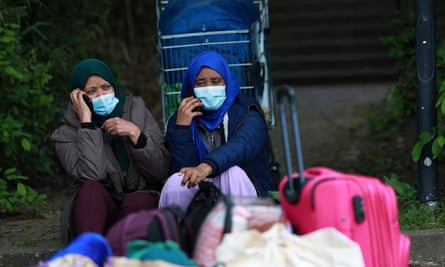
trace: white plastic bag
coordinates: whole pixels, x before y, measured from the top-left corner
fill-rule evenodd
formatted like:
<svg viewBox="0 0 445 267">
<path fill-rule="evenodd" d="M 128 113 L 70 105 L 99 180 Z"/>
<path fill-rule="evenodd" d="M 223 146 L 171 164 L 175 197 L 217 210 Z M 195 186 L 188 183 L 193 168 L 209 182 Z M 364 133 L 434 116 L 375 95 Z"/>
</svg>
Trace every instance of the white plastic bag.
<svg viewBox="0 0 445 267">
<path fill-rule="evenodd" d="M 206 267 L 212 266 L 216 259 L 216 249 L 222 240 L 224 233 L 228 232 L 232 233 L 252 229 L 262 232 L 271 228 L 275 223 L 284 221 L 284 218 L 281 206 L 277 204 L 268 198 L 231 196 L 226 195 L 220 199 L 207 216 L 201 227 L 197 237 L 193 255 L 193 259 L 199 266 Z M 230 227 L 227 227 L 227 222 Z"/>
<path fill-rule="evenodd" d="M 220 262 L 222 266 L 231 267 L 250 267 L 269 266 L 292 267 L 300 266 L 309 267 L 364 267 L 364 263 L 362 254 L 359 245 L 334 228 L 324 228 L 302 236 L 298 236 L 287 231 L 285 226 L 281 223 L 277 223 L 269 230 L 262 233 L 256 230 L 248 230 L 240 232 L 226 234 L 218 247 L 216 252 L 217 262 Z"/>
</svg>

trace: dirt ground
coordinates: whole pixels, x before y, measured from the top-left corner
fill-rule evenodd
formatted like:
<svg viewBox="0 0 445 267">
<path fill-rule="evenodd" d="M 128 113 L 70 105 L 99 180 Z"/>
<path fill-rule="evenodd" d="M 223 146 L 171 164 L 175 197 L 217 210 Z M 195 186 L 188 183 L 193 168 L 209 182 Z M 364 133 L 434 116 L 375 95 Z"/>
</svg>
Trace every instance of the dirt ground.
<svg viewBox="0 0 445 267">
<path fill-rule="evenodd" d="M 365 85 L 346 85 L 315 87 L 297 87 L 297 106 L 305 167 L 318 166 L 327 166 L 341 171 L 365 174 L 382 178 L 391 173 L 383 173 L 382 170 L 393 169 L 395 173 L 400 173 L 402 179 L 415 184 L 417 175 L 413 162 L 406 164 L 406 159 L 410 157 L 412 142 L 412 135 L 408 134 L 394 141 L 376 143 L 371 135 L 367 121 L 367 109 L 377 108 L 379 103 L 388 93 L 392 84 L 367 84 Z M 44 217 L 36 218 L 28 218 L 23 215 L 12 216 L 0 218 L 0 249 L 3 253 L 0 257 L 0 263 L 7 253 L 13 254 L 15 250 L 37 250 L 35 258 L 29 259 L 30 263 L 44 259 L 62 246 L 59 239 L 59 220 L 60 212 L 59 208 L 63 190 L 58 188 L 42 192 L 49 195 L 47 213 Z M 280 164 L 280 169 L 283 175 L 285 171 L 284 153 L 282 149 L 282 143 L 278 113 L 274 112 L 276 125 L 270 129 L 270 134 L 275 158 Z"/>
</svg>

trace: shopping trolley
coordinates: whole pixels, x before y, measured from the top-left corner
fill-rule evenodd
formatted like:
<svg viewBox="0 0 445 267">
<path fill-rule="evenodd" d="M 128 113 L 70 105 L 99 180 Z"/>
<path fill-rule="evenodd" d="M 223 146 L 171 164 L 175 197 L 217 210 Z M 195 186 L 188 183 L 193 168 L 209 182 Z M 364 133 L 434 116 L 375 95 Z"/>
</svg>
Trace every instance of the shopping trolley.
<svg viewBox="0 0 445 267">
<path fill-rule="evenodd" d="M 268 0 L 254 0 L 250 4 L 255 5 L 256 17 L 249 26 L 227 25 L 218 22 L 217 30 L 212 29 L 213 18 L 204 23 L 199 24 L 201 28 L 190 30 L 184 29 L 184 23 L 176 22 L 178 18 L 169 13 L 167 18 L 164 12 L 168 12 L 169 0 L 156 0 L 156 9 L 158 25 L 157 45 L 160 64 L 160 73 L 159 82 L 161 90 L 162 115 L 163 125 L 176 110 L 180 101 L 180 93 L 182 86 L 182 80 L 189 63 L 198 53 L 209 50 L 216 51 L 225 57 L 232 72 L 240 85 L 241 93 L 257 98 L 265 113 L 269 127 L 275 126 L 275 120 L 273 102 L 272 81 L 270 75 L 270 62 L 268 38 L 269 27 Z M 203 2 L 211 4 L 212 0 L 193 0 L 192 4 Z M 190 6 L 183 0 L 177 1 L 186 8 Z M 240 2 L 246 2 L 251 0 L 236 0 Z M 164 30 L 167 23 L 170 30 Z M 208 12 L 211 12 L 211 8 L 207 8 Z M 227 1 L 214 2 L 222 3 Z"/>
</svg>

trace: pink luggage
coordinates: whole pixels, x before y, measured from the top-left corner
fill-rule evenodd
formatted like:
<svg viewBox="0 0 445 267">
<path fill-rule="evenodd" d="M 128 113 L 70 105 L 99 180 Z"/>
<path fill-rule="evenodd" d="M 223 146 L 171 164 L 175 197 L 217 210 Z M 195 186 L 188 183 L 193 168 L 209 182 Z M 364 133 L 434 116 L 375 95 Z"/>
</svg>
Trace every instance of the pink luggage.
<svg viewBox="0 0 445 267">
<path fill-rule="evenodd" d="M 288 86 L 283 86 L 278 89 L 277 96 L 278 101 L 286 161 L 287 176 L 282 179 L 279 186 L 280 202 L 289 221 L 295 229 L 297 234 L 305 234 L 324 227 L 334 227 L 349 237 L 360 245 L 366 267 L 381 267 L 386 266 L 397 267 L 401 266 L 408 267 L 410 254 L 410 239 L 400 231 L 396 196 L 392 187 L 383 183 L 378 178 L 361 175 L 347 174 L 324 167 L 312 167 L 304 171 L 295 102 L 295 90 Z M 283 98 L 288 98 L 292 123 L 298 167 L 298 173 L 292 173 L 291 155 Z"/>
</svg>

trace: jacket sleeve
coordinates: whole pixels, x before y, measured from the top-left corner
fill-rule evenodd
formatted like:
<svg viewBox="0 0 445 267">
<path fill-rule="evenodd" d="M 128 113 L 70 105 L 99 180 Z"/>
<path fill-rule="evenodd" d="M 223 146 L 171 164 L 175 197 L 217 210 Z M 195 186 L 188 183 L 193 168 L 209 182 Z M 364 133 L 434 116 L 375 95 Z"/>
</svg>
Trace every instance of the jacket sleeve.
<svg viewBox="0 0 445 267">
<path fill-rule="evenodd" d="M 143 122 L 135 122 L 141 128 L 141 134 L 144 134 L 146 138 L 146 143 L 144 147 L 140 148 L 135 148 L 131 145 L 128 146 L 130 155 L 133 159 L 139 171 L 143 177 L 160 181 L 166 179 L 168 175 L 170 156 L 169 152 L 165 146 L 164 137 L 156 121 L 143 102 L 142 98 L 135 97 L 133 101 L 135 102 L 135 109 L 131 112 L 135 113 L 131 116 L 137 118 L 143 118 Z"/>
<path fill-rule="evenodd" d="M 53 132 L 52 137 L 55 144 L 55 149 L 61 164 L 69 175 L 80 180 L 89 179 L 101 180 L 106 178 L 106 166 L 107 162 L 103 155 L 105 155 L 103 137 L 100 129 L 76 128 L 63 124 Z"/>
<path fill-rule="evenodd" d="M 247 116 L 239 126 L 239 127 L 232 132 L 226 144 L 219 147 L 207 155 L 203 162 L 205 162 L 212 166 L 213 171 L 212 176 L 218 175 L 229 168 L 235 165 L 241 166 L 246 162 L 252 160 L 259 153 L 268 141 L 268 129 L 263 115 L 254 108 L 250 108 L 247 114 Z"/>
<path fill-rule="evenodd" d="M 194 144 L 191 129 L 189 126 L 184 126 L 176 125 L 176 112 L 168 121 L 167 127 L 166 138 L 167 145 L 169 150 L 171 154 L 171 165 L 170 174 L 174 173 L 178 171 L 184 167 L 191 167 L 196 166 L 200 163 L 199 160 L 198 153 Z"/>
</svg>

